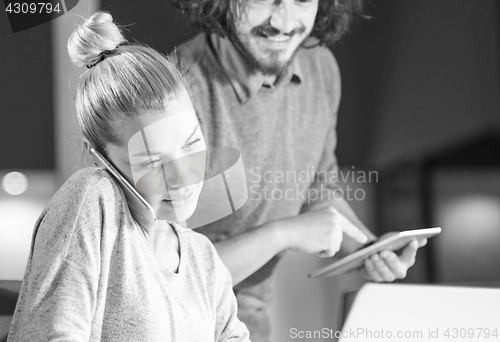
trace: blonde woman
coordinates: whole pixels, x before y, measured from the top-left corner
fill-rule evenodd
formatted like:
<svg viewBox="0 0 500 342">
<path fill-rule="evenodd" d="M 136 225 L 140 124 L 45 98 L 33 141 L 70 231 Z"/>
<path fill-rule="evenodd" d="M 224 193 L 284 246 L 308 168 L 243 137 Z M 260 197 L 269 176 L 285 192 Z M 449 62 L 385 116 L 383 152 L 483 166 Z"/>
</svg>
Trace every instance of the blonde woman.
<svg viewBox="0 0 500 342">
<path fill-rule="evenodd" d="M 76 65 L 88 68 L 82 77 L 76 96 L 77 113 L 86 148 L 100 154 L 132 185 L 154 210 L 158 221 L 140 225 L 136 219 L 140 209 L 128 202 L 120 185 L 105 169 L 92 167 L 83 169 L 73 175 L 58 191 L 47 205 L 35 226 L 29 259 L 8 339 L 9 342 L 28 341 L 179 341 L 249 341 L 248 330 L 236 317 L 237 307 L 230 276 L 209 240 L 198 233 L 180 228 L 177 223 L 193 214 L 203 183 L 203 158 L 206 147 L 196 114 L 180 75 L 171 62 L 151 48 L 126 44 L 123 35 L 109 13 L 97 12 L 74 31 L 68 42 L 69 55 Z"/>
</svg>

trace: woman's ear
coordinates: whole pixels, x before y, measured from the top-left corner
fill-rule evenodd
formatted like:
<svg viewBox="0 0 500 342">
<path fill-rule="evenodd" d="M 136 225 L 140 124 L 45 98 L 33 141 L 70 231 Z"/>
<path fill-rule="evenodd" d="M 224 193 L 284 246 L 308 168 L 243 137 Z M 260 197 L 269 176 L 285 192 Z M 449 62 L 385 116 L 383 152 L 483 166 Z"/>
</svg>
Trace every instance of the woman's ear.
<svg viewBox="0 0 500 342">
<path fill-rule="evenodd" d="M 93 155 L 91 152 L 91 150 L 92 146 L 88 140 L 84 139 L 83 142 L 83 152 L 85 159 L 93 165 L 97 166 L 97 164 Z"/>
</svg>

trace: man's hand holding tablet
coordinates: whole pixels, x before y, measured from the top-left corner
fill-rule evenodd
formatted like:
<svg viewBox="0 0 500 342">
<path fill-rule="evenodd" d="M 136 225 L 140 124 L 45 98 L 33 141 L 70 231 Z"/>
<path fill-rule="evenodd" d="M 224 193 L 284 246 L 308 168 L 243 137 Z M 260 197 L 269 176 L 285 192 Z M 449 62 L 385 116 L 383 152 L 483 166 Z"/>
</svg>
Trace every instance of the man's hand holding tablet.
<svg viewBox="0 0 500 342">
<path fill-rule="evenodd" d="M 314 272 L 309 275 L 311 277 L 340 275 L 356 269 L 362 268 L 360 272 L 366 279 L 378 282 L 386 281 L 390 282 L 406 276 L 406 270 L 415 263 L 415 258 L 417 249 L 425 245 L 428 238 L 441 232 L 441 228 L 428 228 L 402 232 L 393 232 L 385 234 L 374 242 L 351 254 L 333 263 Z M 342 225 L 352 225 L 349 220 L 342 218 Z"/>
<path fill-rule="evenodd" d="M 415 264 L 417 250 L 427 244 L 427 237 L 421 237 L 419 238 L 414 238 L 405 246 L 398 250 L 392 250 L 388 249 L 378 253 L 373 254 L 364 260 L 364 268 L 360 268 L 360 273 L 365 279 L 377 282 L 391 282 L 397 279 L 406 278 L 407 270 Z M 386 238 L 390 238 L 395 233 L 388 233 L 383 235 L 375 242 L 382 241 Z"/>
</svg>

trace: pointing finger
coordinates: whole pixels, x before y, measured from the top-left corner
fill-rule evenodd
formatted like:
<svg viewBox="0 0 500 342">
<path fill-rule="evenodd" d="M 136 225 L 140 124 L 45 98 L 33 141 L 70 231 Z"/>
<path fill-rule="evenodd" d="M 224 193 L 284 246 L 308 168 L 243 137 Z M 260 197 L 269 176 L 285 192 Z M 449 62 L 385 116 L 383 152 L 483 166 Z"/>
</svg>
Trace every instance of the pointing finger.
<svg viewBox="0 0 500 342">
<path fill-rule="evenodd" d="M 337 214 L 339 218 L 338 222 L 340 223 L 343 233 L 344 233 L 352 238 L 359 243 L 363 244 L 367 242 L 368 238 L 362 231 L 343 215 L 341 213 L 337 213 Z"/>
</svg>

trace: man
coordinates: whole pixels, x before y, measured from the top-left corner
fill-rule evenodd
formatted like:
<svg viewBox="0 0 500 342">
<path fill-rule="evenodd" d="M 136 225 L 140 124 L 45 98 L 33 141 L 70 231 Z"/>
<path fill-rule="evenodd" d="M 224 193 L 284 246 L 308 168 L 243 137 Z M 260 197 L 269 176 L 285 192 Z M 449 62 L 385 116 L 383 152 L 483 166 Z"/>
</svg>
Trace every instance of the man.
<svg viewBox="0 0 500 342">
<path fill-rule="evenodd" d="M 232 215 L 198 230 L 213 241 L 222 259 L 231 272 L 239 305 L 239 316 L 248 326 L 253 342 L 269 341 L 270 329 L 267 311 L 272 296 L 270 282 L 273 269 L 283 251 L 289 250 L 317 254 L 322 257 L 333 256 L 339 249 L 344 234 L 360 244 L 375 237 L 354 214 L 334 180 L 338 168 L 334 153 L 336 145 L 336 115 L 340 99 L 340 77 L 338 67 L 332 53 L 322 44 L 335 42 L 347 29 L 351 18 L 361 10 L 361 0 L 247 0 L 207 1 L 173 0 L 192 22 L 206 31 L 178 47 L 175 53 L 199 115 L 208 146 L 229 146 L 241 151 L 249 185 L 249 198 L 246 204 Z M 392 281 L 406 276 L 407 269 L 413 265 L 419 244 L 414 240 L 398 255 L 387 250 L 366 260 L 362 275 L 375 281 Z"/>
</svg>

